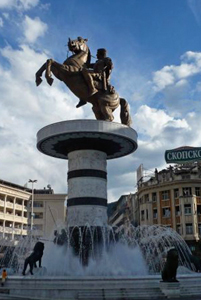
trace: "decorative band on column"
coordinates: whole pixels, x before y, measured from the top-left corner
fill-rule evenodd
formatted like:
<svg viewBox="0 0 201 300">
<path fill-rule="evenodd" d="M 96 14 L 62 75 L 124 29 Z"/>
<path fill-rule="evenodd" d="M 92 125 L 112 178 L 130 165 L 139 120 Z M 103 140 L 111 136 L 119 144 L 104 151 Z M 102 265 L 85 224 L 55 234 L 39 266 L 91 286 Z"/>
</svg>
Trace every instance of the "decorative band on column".
<svg viewBox="0 0 201 300">
<path fill-rule="evenodd" d="M 69 171 L 68 174 L 68 179 L 79 177 L 96 177 L 100 178 L 107 179 L 107 174 L 106 172 L 101 170 L 85 169 L 79 169 L 81 170 L 77 170 Z"/>
<path fill-rule="evenodd" d="M 82 197 L 80 198 L 72 198 L 67 200 L 67 204 L 68 208 L 69 206 L 84 205 L 92 205 L 107 206 L 107 199 L 95 197 Z"/>
</svg>

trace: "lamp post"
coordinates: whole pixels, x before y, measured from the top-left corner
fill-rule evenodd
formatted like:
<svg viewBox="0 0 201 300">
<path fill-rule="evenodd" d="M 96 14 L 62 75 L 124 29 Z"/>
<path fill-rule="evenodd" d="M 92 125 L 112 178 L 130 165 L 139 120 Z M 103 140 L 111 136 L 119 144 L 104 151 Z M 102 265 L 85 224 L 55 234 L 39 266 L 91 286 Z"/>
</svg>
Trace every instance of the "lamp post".
<svg viewBox="0 0 201 300">
<path fill-rule="evenodd" d="M 34 196 L 34 183 L 38 182 L 36 181 L 38 180 L 33 180 L 29 179 L 29 181 L 27 182 L 32 183 L 32 195 L 31 210 L 31 232 L 33 228 L 33 210 Z"/>
</svg>

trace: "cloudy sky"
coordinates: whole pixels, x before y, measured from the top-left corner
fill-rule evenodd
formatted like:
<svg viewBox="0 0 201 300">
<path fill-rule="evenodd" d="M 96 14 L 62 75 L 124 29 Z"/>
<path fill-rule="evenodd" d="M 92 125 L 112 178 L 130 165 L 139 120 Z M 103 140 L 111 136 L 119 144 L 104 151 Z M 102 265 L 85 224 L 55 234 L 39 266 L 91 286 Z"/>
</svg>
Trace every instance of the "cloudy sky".
<svg viewBox="0 0 201 300">
<path fill-rule="evenodd" d="M 51 158 L 40 153 L 36 148 L 36 134 L 39 129 L 48 124 L 60 121 L 84 118 L 94 119 L 90 104 L 78 109 L 75 108 L 77 100 L 64 84 L 56 80 L 51 88 L 44 80 L 40 87 L 35 87 L 35 73 L 48 57 L 60 62 L 64 61 L 67 54 L 66 42 L 69 37 L 74 38 L 81 36 L 89 39 L 88 44 L 94 57 L 98 48 L 106 48 L 114 64 L 111 81 L 120 95 L 129 101 L 133 122 L 132 127 L 138 132 L 138 149 L 135 153 L 124 158 L 108 161 L 108 202 L 117 200 L 121 195 L 136 191 L 136 169 L 142 162 L 146 170 L 152 170 L 156 167 L 160 169 L 166 166 L 164 158 L 165 150 L 185 145 L 192 146 L 201 146 L 201 9 L 201 0 L 104 0 L 100 1 L 84 0 L 0 0 L 0 156 L 0 179 L 23 185 L 30 179 L 38 179 L 37 188 L 42 188 L 50 184 L 57 193 L 67 193 L 67 161 Z M 119 121 L 119 109 L 115 114 L 115 122 Z"/>
</svg>

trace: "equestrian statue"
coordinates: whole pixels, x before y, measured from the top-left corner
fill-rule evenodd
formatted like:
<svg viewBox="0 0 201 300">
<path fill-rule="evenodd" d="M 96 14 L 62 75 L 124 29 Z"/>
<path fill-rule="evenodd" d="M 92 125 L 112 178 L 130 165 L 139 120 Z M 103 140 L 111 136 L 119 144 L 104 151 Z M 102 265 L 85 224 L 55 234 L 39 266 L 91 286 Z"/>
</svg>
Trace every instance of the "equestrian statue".
<svg viewBox="0 0 201 300">
<path fill-rule="evenodd" d="M 72 54 L 61 64 L 49 58 L 36 73 L 36 86 L 40 85 L 42 81 L 41 77 L 44 71 L 46 79 L 49 85 L 53 84 L 52 72 L 56 78 L 64 82 L 69 89 L 79 98 L 79 102 L 76 107 L 80 107 L 84 105 L 88 102 L 92 104 L 92 109 L 97 120 L 114 121 L 113 111 L 120 105 L 120 113 L 121 123 L 130 127 L 131 121 L 127 100 L 119 97 L 113 86 L 110 85 L 110 77 L 113 66 L 112 60 L 107 55 L 106 49 L 102 48 L 97 50 L 97 59 L 95 63 L 91 63 L 91 55 L 90 50 L 87 44 L 88 40 L 81 37 L 76 38 L 78 39 L 72 40 L 69 37 L 68 47 Z"/>
</svg>

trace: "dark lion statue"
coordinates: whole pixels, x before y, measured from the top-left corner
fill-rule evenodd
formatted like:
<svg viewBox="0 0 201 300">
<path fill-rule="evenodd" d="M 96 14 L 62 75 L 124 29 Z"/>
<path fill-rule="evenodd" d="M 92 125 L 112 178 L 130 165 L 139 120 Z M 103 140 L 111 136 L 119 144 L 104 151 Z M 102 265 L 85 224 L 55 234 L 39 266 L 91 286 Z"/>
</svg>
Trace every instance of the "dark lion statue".
<svg viewBox="0 0 201 300">
<path fill-rule="evenodd" d="M 178 253 L 176 249 L 174 248 L 172 249 L 170 249 L 167 254 L 167 258 L 166 262 L 162 271 L 162 280 L 165 282 L 178 282 L 177 278 L 176 280 L 176 276 L 178 265 Z"/>
<path fill-rule="evenodd" d="M 37 242 L 34 247 L 33 251 L 30 256 L 28 256 L 25 260 L 24 264 L 24 268 L 22 273 L 24 276 L 28 265 L 30 266 L 30 272 L 32 276 L 33 274 L 33 267 L 37 268 L 36 262 L 39 262 L 39 267 L 41 267 L 41 263 L 44 249 L 44 243 L 42 242 Z"/>
</svg>

